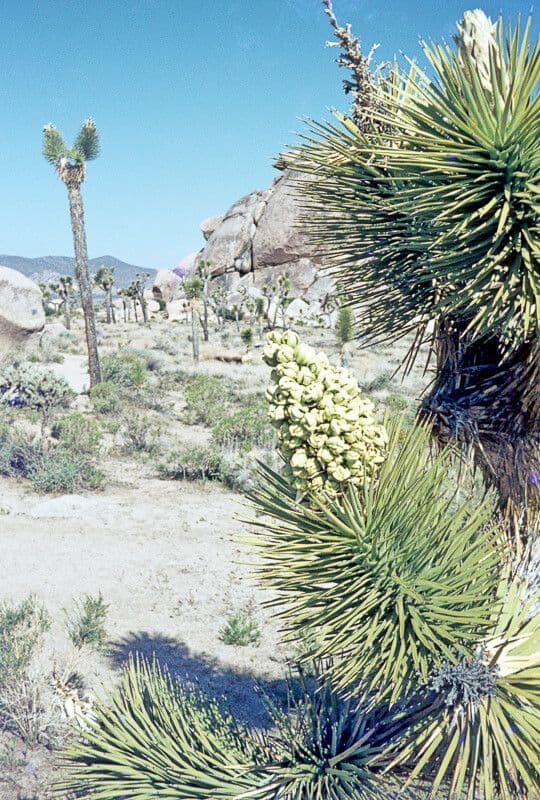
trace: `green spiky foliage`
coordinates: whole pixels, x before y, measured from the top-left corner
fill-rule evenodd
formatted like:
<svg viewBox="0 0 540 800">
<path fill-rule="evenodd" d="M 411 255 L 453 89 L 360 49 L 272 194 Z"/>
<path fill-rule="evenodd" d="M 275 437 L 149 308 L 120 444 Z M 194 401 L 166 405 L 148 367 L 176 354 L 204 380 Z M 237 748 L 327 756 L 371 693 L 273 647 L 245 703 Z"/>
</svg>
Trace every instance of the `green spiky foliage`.
<svg viewBox="0 0 540 800">
<path fill-rule="evenodd" d="M 512 582 L 502 581 L 499 594 L 500 606 L 494 615 L 494 627 L 472 657 L 453 667 L 445 663 L 432 677 L 430 694 L 420 700 L 418 710 L 406 714 L 410 727 L 405 734 L 405 743 L 394 763 L 410 766 L 410 782 L 422 774 L 431 782 L 433 795 L 442 790 L 450 797 L 482 798 L 486 800 L 509 800 L 540 797 L 540 618 L 537 607 L 540 593 L 529 597 L 527 583 L 521 578 Z"/>
<path fill-rule="evenodd" d="M 99 137 L 94 120 L 89 117 L 83 124 L 71 148 L 66 144 L 61 134 L 51 122 L 43 128 L 43 155 L 48 162 L 56 166 L 60 159 L 64 158 L 76 162 L 83 163 L 87 161 L 96 159 L 99 155 L 100 150 Z"/>
<path fill-rule="evenodd" d="M 343 697 L 326 675 L 330 663 L 318 662 L 313 680 L 309 680 L 300 669 L 298 680 L 288 682 L 288 707 L 286 712 L 269 703 L 275 733 L 272 738 L 279 753 L 275 763 L 266 765 L 265 770 L 271 781 L 262 797 L 266 800 L 373 800 L 387 800 L 403 790 L 404 778 L 399 770 L 385 771 L 386 755 L 394 740 L 399 741 L 403 731 L 386 705 L 378 704 L 363 694 Z M 406 788 L 401 796 L 406 800 L 418 800 L 426 794 L 417 781 L 413 790 Z"/>
<path fill-rule="evenodd" d="M 135 660 L 124 670 L 120 686 L 109 698 L 107 703 L 99 704 L 96 710 L 96 722 L 84 731 L 84 738 L 63 754 L 62 763 L 65 768 L 65 777 L 59 782 L 58 790 L 65 792 L 87 790 L 95 800 L 115 800 L 120 796 L 126 800 L 141 800 L 156 796 L 165 800 L 194 800 L 211 797 L 217 800 L 232 800 L 257 787 L 260 779 L 249 770 L 259 759 L 260 744 L 215 701 L 208 698 L 197 688 L 183 687 L 157 666 Z"/>
<path fill-rule="evenodd" d="M 540 397 L 537 388 L 540 377 L 540 183 L 540 44 L 530 42 L 530 21 L 523 32 L 519 26 L 505 33 L 502 21 L 478 48 L 462 35 L 471 19 L 465 15 L 458 52 L 447 46 L 424 47 L 434 76 L 432 80 L 416 66 L 403 75 L 396 66 L 376 86 L 377 100 L 369 115 L 372 125 L 360 125 L 340 113 L 333 124 L 314 124 L 302 143 L 282 157 L 282 162 L 303 174 L 298 186 L 307 236 L 324 252 L 325 262 L 336 273 L 339 288 L 351 296 L 365 341 L 395 340 L 408 332 L 416 335 L 410 365 L 422 341 L 430 341 L 436 356 L 437 379 L 423 406 L 441 443 L 454 442 L 471 450 L 487 481 L 498 489 L 502 505 L 539 505 L 538 484 L 529 479 L 540 452 Z"/>
<path fill-rule="evenodd" d="M 336 658 L 330 673 L 342 688 L 360 682 L 366 689 L 387 695 L 394 701 L 428 679 L 434 667 L 447 660 L 455 664 L 461 652 L 470 656 L 475 642 L 489 624 L 499 556 L 494 536 L 487 524 L 493 509 L 489 502 L 479 506 L 448 493 L 446 481 L 448 458 L 444 452 L 431 461 L 427 448 L 428 432 L 422 427 L 405 432 L 399 424 L 391 424 L 387 457 L 376 479 L 359 488 L 351 486 L 337 500 L 312 494 L 309 504 L 297 501 L 289 481 L 263 466 L 261 487 L 250 496 L 260 514 L 254 525 L 264 529 L 264 535 L 250 538 L 262 562 L 256 573 L 263 584 L 279 594 L 271 604 L 281 607 L 278 613 L 294 637 L 306 629 L 317 629 L 323 642 L 317 654 Z"/>
<path fill-rule="evenodd" d="M 402 735 L 402 727 L 385 706 L 379 706 L 364 696 L 344 699 L 320 673 L 311 681 L 302 674 L 288 681 L 288 705 L 286 710 L 277 707 L 269 697 L 265 698 L 273 726 L 269 733 L 261 735 L 237 722 L 225 708 L 196 689 L 182 686 L 156 665 L 134 660 L 125 669 L 120 687 L 96 709 L 96 720 L 86 729 L 80 741 L 62 754 L 61 762 L 66 774 L 57 785 L 58 792 L 88 792 L 96 800 L 145 800 L 156 797 L 171 800 L 343 800 L 389 800 L 403 787 L 402 770 L 385 773 L 387 747 Z M 402 796 L 408 800 L 424 796 L 415 784 L 414 791 L 406 789 Z"/>
</svg>

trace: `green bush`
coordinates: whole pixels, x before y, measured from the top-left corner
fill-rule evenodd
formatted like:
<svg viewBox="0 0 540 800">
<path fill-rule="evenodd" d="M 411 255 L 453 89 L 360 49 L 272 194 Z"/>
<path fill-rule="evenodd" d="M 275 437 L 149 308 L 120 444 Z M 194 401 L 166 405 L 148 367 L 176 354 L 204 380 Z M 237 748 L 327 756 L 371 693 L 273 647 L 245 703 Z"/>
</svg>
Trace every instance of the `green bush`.
<svg viewBox="0 0 540 800">
<path fill-rule="evenodd" d="M 101 361 L 102 378 L 103 382 L 110 382 L 118 386 L 130 388 L 142 386 L 146 382 L 147 374 L 145 360 L 138 355 L 133 353 L 121 351 L 111 355 L 104 356 Z"/>
<path fill-rule="evenodd" d="M 339 343 L 343 346 L 352 340 L 354 335 L 354 310 L 349 306 L 343 306 L 339 308 L 336 323 L 336 331 Z"/>
<path fill-rule="evenodd" d="M 49 630 L 51 623 L 50 616 L 35 596 L 31 595 L 18 604 L 14 605 L 4 602 L 0 604 L 0 688 L 7 680 L 11 681 L 20 677 L 29 666 L 36 653 L 45 633 Z"/>
<path fill-rule="evenodd" d="M 215 376 L 200 374 L 187 379 L 184 385 L 183 389 L 186 408 L 184 413 L 186 421 L 190 424 L 201 424 L 209 426 L 213 425 L 223 414 L 223 409 L 230 387 L 225 379 Z"/>
<path fill-rule="evenodd" d="M 26 477 L 42 456 L 42 445 L 29 442 L 27 437 L 13 426 L 3 422 L 0 426 L 0 474 L 10 477 Z"/>
<path fill-rule="evenodd" d="M 48 450 L 43 451 L 40 457 L 27 473 L 34 489 L 40 493 L 71 493 L 78 490 L 87 489 L 95 490 L 102 488 L 105 477 L 86 454 L 70 450 L 59 445 Z"/>
<path fill-rule="evenodd" d="M 258 399 L 250 399 L 245 405 L 233 411 L 224 410 L 221 417 L 217 419 L 212 429 L 212 441 L 218 446 L 233 449 L 249 450 L 255 447 L 271 446 L 275 440 L 274 430 L 268 420 L 267 407 L 263 401 Z"/>
<path fill-rule="evenodd" d="M 101 427 L 95 419 L 87 414 L 83 414 L 79 412 L 75 412 L 59 419 L 52 427 L 52 436 L 57 439 L 59 445 L 75 451 L 77 450 L 82 453 L 93 455 L 98 452 L 103 439 L 103 435 Z"/>
<path fill-rule="evenodd" d="M 123 426 L 123 430 L 125 441 L 125 448 L 127 452 L 151 452 L 155 451 L 158 445 L 158 438 L 160 433 L 160 429 L 156 427 L 152 420 L 137 414 L 132 414 L 125 417 Z"/>
<path fill-rule="evenodd" d="M 47 423 L 52 411 L 69 406 L 74 397 L 74 393 L 63 378 L 44 368 L 31 363 L 15 363 L 2 367 L 0 371 L 0 400 L 4 403 L 15 408 L 19 407 L 28 408 L 38 411 L 42 417 L 42 428 Z"/>
<path fill-rule="evenodd" d="M 161 478 L 172 480 L 221 480 L 223 464 L 223 456 L 213 447 L 198 446 L 200 447 L 186 447 L 182 450 L 171 453 L 166 461 L 158 465 L 158 471 Z"/>
<path fill-rule="evenodd" d="M 226 645 L 239 646 L 258 645 L 261 638 L 261 631 L 258 622 L 252 616 L 242 613 L 237 613 L 229 618 L 220 633 L 220 638 Z"/>
<path fill-rule="evenodd" d="M 108 637 L 105 625 L 109 606 L 104 600 L 100 592 L 97 596 L 86 594 L 81 600 L 76 603 L 73 611 L 67 614 L 67 631 L 70 639 L 76 648 L 87 646 L 92 648 L 99 652 L 106 648 Z"/>
<path fill-rule="evenodd" d="M 119 388 L 114 382 L 108 381 L 103 381 L 92 388 L 89 394 L 92 405 L 96 412 L 102 414 L 110 414 L 117 413 L 121 407 L 121 398 Z"/>
</svg>

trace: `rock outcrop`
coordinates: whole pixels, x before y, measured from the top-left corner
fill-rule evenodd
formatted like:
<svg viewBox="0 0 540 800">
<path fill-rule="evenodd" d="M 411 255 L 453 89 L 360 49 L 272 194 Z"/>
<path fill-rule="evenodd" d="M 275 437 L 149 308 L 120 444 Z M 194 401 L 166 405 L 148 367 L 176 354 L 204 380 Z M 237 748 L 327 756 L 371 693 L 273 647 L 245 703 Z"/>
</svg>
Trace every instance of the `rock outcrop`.
<svg viewBox="0 0 540 800">
<path fill-rule="evenodd" d="M 41 332 L 45 325 L 45 316 L 43 308 L 41 291 L 35 283 L 18 271 L 0 265 L 0 350 L 8 351 L 25 344 L 32 335 Z"/>
<path fill-rule="evenodd" d="M 302 299 L 309 308 L 309 315 L 316 316 L 326 298 L 333 290 L 332 280 L 321 271 L 322 261 L 317 249 L 307 241 L 302 232 L 299 218 L 300 212 L 294 189 L 295 173 L 285 170 L 267 190 L 255 191 L 237 201 L 224 214 L 208 218 L 200 224 L 206 243 L 198 254 L 198 259 L 211 260 L 213 275 L 231 294 L 238 291 L 240 286 L 246 287 L 251 296 L 258 296 L 265 284 L 274 282 L 278 275 L 286 273 L 291 281 L 291 293 L 293 297 Z"/>
</svg>

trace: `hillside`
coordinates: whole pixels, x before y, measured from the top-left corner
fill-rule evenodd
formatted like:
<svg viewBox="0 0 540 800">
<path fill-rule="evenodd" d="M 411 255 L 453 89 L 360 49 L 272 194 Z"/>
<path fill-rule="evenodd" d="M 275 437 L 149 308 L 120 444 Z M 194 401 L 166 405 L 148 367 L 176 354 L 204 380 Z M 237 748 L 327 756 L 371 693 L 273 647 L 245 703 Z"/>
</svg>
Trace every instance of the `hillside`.
<svg viewBox="0 0 540 800">
<path fill-rule="evenodd" d="M 57 256 L 48 256 L 31 258 L 9 255 L 0 255 L 0 265 L 15 269 L 29 277 L 45 273 L 69 274 L 73 275 L 74 269 L 74 261 L 73 257 Z M 156 270 L 147 269 L 124 262 L 112 256 L 106 255 L 91 259 L 89 263 L 91 272 L 95 272 L 101 264 L 115 268 L 116 285 L 120 286 L 129 284 L 138 272 L 146 272 L 150 274 L 150 281 L 154 278 Z"/>
</svg>

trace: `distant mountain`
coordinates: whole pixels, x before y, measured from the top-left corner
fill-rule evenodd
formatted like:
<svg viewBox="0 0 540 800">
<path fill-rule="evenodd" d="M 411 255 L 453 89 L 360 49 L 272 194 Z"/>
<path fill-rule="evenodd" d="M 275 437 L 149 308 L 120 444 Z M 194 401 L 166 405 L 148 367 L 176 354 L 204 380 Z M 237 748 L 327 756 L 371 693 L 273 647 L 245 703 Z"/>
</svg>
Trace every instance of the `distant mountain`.
<svg viewBox="0 0 540 800">
<path fill-rule="evenodd" d="M 74 261 L 73 257 L 55 256 L 49 256 L 34 258 L 30 258 L 8 255 L 0 255 L 0 265 L 14 269 L 29 277 L 35 277 L 43 274 L 48 276 L 52 273 L 63 275 L 74 275 Z M 149 286 L 153 280 L 156 270 L 139 267 L 122 261 L 112 256 L 105 255 L 101 257 L 91 259 L 89 263 L 91 273 L 95 272 L 102 264 L 115 268 L 115 281 L 117 286 L 124 286 L 130 283 L 138 272 L 145 272 L 150 273 Z"/>
</svg>

